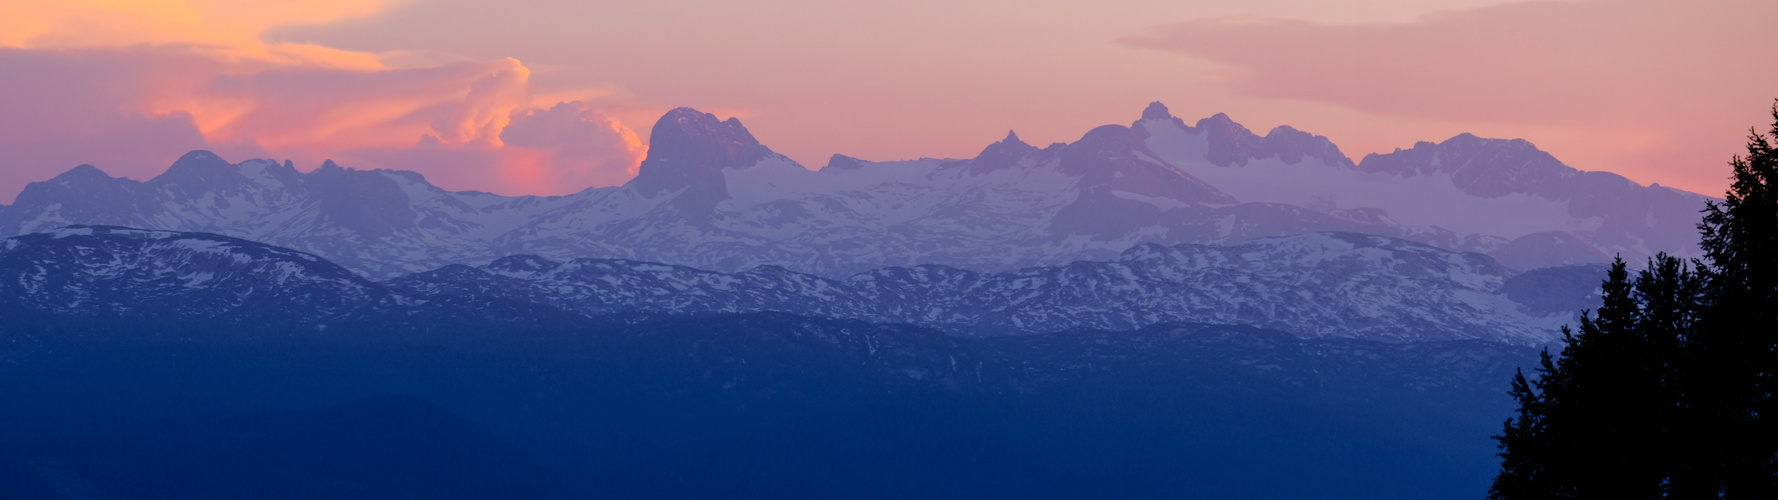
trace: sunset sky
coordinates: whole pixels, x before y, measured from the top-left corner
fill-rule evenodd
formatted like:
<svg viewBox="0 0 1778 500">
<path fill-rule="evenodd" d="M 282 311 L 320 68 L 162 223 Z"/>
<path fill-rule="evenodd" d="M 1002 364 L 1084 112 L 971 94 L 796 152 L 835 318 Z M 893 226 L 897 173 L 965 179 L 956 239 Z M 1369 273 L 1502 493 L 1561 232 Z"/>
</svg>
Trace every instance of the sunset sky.
<svg viewBox="0 0 1778 500">
<path fill-rule="evenodd" d="M 0 0 L 0 203 L 9 203 L 21 187 L 85 162 L 136 180 L 151 178 L 187 149 L 212 149 L 234 162 L 255 157 L 290 159 L 305 171 L 330 158 L 350 167 L 415 169 L 446 189 L 518 194 L 561 194 L 628 181 L 645 151 L 648 129 L 662 112 L 680 105 L 742 119 L 763 143 L 815 169 L 836 153 L 872 160 L 971 156 L 1012 129 L 1030 143 L 1071 142 L 1093 126 L 1134 121 L 1148 101 L 1163 101 L 1188 122 L 1222 111 L 1259 133 L 1284 124 L 1332 138 L 1352 159 L 1463 133 L 1530 140 L 1577 169 L 1614 171 L 1635 179 L 1720 196 L 1729 157 L 1741 150 L 1749 127 L 1767 128 L 1777 88 L 1778 2 L 1759 0 L 1684 2 L 1641 0 L 1501 1 L 1139 0 L 1108 4 L 1083 0 L 715 1 L 594 2 L 569 0 L 53 1 Z"/>
</svg>

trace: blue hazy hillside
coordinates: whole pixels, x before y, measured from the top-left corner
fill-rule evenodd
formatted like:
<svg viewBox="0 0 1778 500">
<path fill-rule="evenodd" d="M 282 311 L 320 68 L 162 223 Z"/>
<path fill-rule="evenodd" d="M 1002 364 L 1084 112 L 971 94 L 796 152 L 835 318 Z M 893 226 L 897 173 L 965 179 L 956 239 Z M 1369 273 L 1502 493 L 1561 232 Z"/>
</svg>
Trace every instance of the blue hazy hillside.
<svg viewBox="0 0 1778 500">
<path fill-rule="evenodd" d="M 1471 498 L 1486 485 L 1495 463 L 1490 435 L 1512 408 L 1500 385 L 1534 354 L 1526 349 L 1472 341 L 1393 344 L 1347 340 L 1306 341 L 1278 332 L 1241 327 L 1176 324 L 1129 332 L 1081 331 L 968 340 L 920 328 L 769 314 L 649 319 L 620 317 L 535 327 L 464 323 L 369 330 L 98 320 L 0 326 L 0 391 L 19 403 L 0 407 L 0 470 L 10 498 L 43 491 L 122 498 L 490 498 L 486 491 L 514 492 L 512 497 L 645 498 L 1173 497 L 1182 491 L 1218 498 Z"/>
</svg>

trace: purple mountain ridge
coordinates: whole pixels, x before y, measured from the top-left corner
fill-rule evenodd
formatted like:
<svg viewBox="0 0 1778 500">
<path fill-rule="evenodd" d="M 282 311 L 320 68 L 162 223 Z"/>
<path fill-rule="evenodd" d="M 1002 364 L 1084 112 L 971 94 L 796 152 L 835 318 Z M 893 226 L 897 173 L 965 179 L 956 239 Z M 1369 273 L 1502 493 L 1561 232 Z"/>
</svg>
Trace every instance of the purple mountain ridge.
<svg viewBox="0 0 1778 500">
<path fill-rule="evenodd" d="M 728 272 L 769 264 L 822 276 L 843 276 L 879 267 L 941 264 L 985 272 L 1111 257 L 1142 244 L 1237 244 L 1251 239 L 1330 231 L 1381 235 L 1458 251 L 1487 253 L 1512 270 L 1595 262 L 1617 255 L 1636 261 L 1659 251 L 1696 256 L 1694 223 L 1707 197 L 1658 186 L 1640 186 L 1612 173 L 1576 171 L 1524 141 L 1457 137 L 1352 162 L 1327 138 L 1281 126 L 1260 137 L 1221 113 L 1188 126 L 1157 101 L 1132 126 L 1109 125 L 1092 129 L 1075 142 L 1038 148 L 1010 133 L 972 158 L 873 162 L 837 154 L 821 171 L 809 170 L 760 143 L 739 121 L 679 107 L 655 123 L 647 157 L 631 183 L 554 197 L 512 197 L 440 190 L 415 172 L 348 169 L 331 163 L 300 173 L 288 162 L 249 160 L 233 165 L 203 150 L 187 154 L 161 175 L 145 182 L 111 177 L 87 165 L 26 187 L 13 205 L 0 207 L 0 237 L 40 232 L 72 224 L 99 224 L 221 234 L 311 252 L 377 279 L 524 253 L 562 261 L 583 258 L 632 258 Z"/>
<path fill-rule="evenodd" d="M 971 175 L 980 175 L 1017 166 L 1023 163 L 1028 164 L 1054 160 L 1063 145 L 1058 144 L 1046 149 L 1039 149 L 1020 140 L 1014 131 L 1009 131 L 1007 137 L 986 147 L 977 156 L 966 163 L 965 171 Z"/>
<path fill-rule="evenodd" d="M 1276 157 L 1288 164 L 1296 164 L 1305 159 L 1316 159 L 1331 165 L 1353 166 L 1352 162 L 1327 138 L 1300 131 L 1288 126 L 1278 126 L 1263 137 L 1256 135 L 1223 113 L 1199 120 L 1194 127 L 1186 125 L 1183 120 L 1173 117 L 1164 104 L 1157 101 L 1150 104 L 1137 125 L 1150 120 L 1170 122 L 1176 127 L 1192 134 L 1203 134 L 1209 147 L 1204 159 L 1217 166 L 1246 165 L 1250 160 Z"/>
</svg>

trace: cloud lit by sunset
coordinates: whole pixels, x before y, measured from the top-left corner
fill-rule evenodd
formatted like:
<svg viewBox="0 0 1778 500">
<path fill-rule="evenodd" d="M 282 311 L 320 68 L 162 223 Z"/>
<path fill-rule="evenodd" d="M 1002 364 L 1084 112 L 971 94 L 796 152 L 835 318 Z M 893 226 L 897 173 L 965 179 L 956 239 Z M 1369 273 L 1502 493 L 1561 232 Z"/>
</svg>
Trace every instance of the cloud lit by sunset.
<svg viewBox="0 0 1778 500">
<path fill-rule="evenodd" d="M 139 180 L 156 175 L 174 157 L 190 149 L 212 149 L 232 159 L 260 157 L 289 158 L 312 166 L 331 158 L 359 168 L 402 168 L 432 174 L 448 188 L 530 194 L 565 194 L 588 186 L 620 183 L 632 176 L 643 150 L 628 126 L 593 112 L 585 118 L 604 135 L 581 133 L 584 143 L 506 148 L 500 136 L 512 119 L 534 113 L 529 69 L 517 59 L 503 58 L 412 67 L 383 64 L 384 55 L 302 43 L 264 43 L 259 32 L 280 24 L 326 22 L 372 14 L 392 6 L 360 2 L 302 2 L 259 9 L 233 2 L 77 2 L 54 5 L 10 5 L 0 17 L 0 64 L 13 70 L 0 109 L 15 117 L 32 117 L 0 125 L 12 154 L 0 176 L 10 195 L 23 183 L 47 178 L 75 164 L 91 163 Z M 609 154 L 586 155 L 588 145 L 609 145 Z"/>
</svg>

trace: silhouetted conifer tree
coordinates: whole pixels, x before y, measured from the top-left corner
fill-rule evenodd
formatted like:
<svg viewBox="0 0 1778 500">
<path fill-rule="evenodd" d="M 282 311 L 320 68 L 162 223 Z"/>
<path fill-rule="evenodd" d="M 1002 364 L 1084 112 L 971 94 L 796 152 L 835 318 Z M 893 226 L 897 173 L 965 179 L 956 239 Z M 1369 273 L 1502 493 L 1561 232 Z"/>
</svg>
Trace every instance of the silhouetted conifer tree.
<svg viewBox="0 0 1778 500">
<path fill-rule="evenodd" d="M 1564 328 L 1564 348 L 1556 360 L 1545 351 L 1536 381 L 1516 374 L 1510 393 L 1519 401 L 1519 416 L 1508 420 L 1498 439 L 1503 466 L 1489 493 L 1492 499 L 1600 498 L 1605 499 L 1680 498 L 1778 499 L 1778 154 L 1767 139 L 1755 131 L 1749 140 L 1747 156 L 1733 159 L 1734 180 L 1722 204 L 1710 203 L 1699 226 L 1706 259 L 1690 264 L 1662 253 L 1632 280 L 1620 258 L 1602 286 L 1602 307 L 1582 316 L 1578 333 Z M 1778 136 L 1778 106 L 1774 106 L 1772 135 Z"/>
<path fill-rule="evenodd" d="M 1536 380 L 1528 380 L 1521 371 L 1513 378 L 1511 394 L 1520 404 L 1518 417 L 1507 420 L 1503 433 L 1496 437 L 1501 448 L 1502 468 L 1490 491 L 1490 499 L 1564 498 L 1569 496 L 1550 466 L 1556 462 L 1551 458 L 1552 450 L 1548 439 L 1546 416 L 1549 412 L 1547 395 L 1560 373 L 1547 349 L 1541 353 L 1541 365 Z"/>
<path fill-rule="evenodd" d="M 1778 155 L 1768 140 L 1756 131 L 1750 134 L 1747 156 L 1732 159 L 1733 181 L 1723 203 L 1710 203 L 1699 227 L 1706 258 L 1701 270 L 1706 282 L 1706 304 L 1699 321 L 1699 335 L 1688 347 L 1687 383 L 1682 389 L 1687 401 L 1688 426 L 1695 429 L 1696 450 L 1683 477 L 1676 478 L 1676 488 L 1685 492 L 1687 497 L 1778 498 L 1777 435 L 1778 398 L 1772 396 L 1778 388 L 1778 262 Z M 1772 134 L 1778 135 L 1778 106 L 1774 106 Z"/>
<path fill-rule="evenodd" d="M 1684 261 L 1661 254 L 1652 259 L 1635 281 L 1633 299 L 1639 307 L 1633 351 L 1622 354 L 1622 375 L 1626 382 L 1620 388 L 1633 392 L 1621 394 L 1627 404 L 1620 409 L 1633 424 L 1622 437 L 1627 459 L 1618 472 L 1625 488 L 1634 488 L 1623 493 L 1635 498 L 1670 498 L 1670 481 L 1684 466 L 1683 457 L 1688 456 L 1690 438 L 1683 423 L 1682 365 L 1685 358 L 1685 347 L 1696 335 L 1704 288 L 1702 275 Z"/>
<path fill-rule="evenodd" d="M 1666 434 L 1649 411 L 1673 405 L 1663 386 L 1668 377 L 1651 329 L 1644 327 L 1641 289 L 1655 290 L 1663 285 L 1646 271 L 1633 283 L 1623 260 L 1615 261 L 1602 288 L 1602 307 L 1582 316 L 1578 333 L 1565 327 L 1561 357 L 1553 361 L 1546 349 L 1537 382 L 1525 383 L 1522 373 L 1515 377 L 1512 394 L 1520 400 L 1519 417 L 1508 421 L 1499 439 L 1504 466 L 1491 491 L 1491 498 L 1659 498 L 1665 471 L 1656 441 Z M 1660 262 L 1677 262 L 1662 254 Z"/>
</svg>

